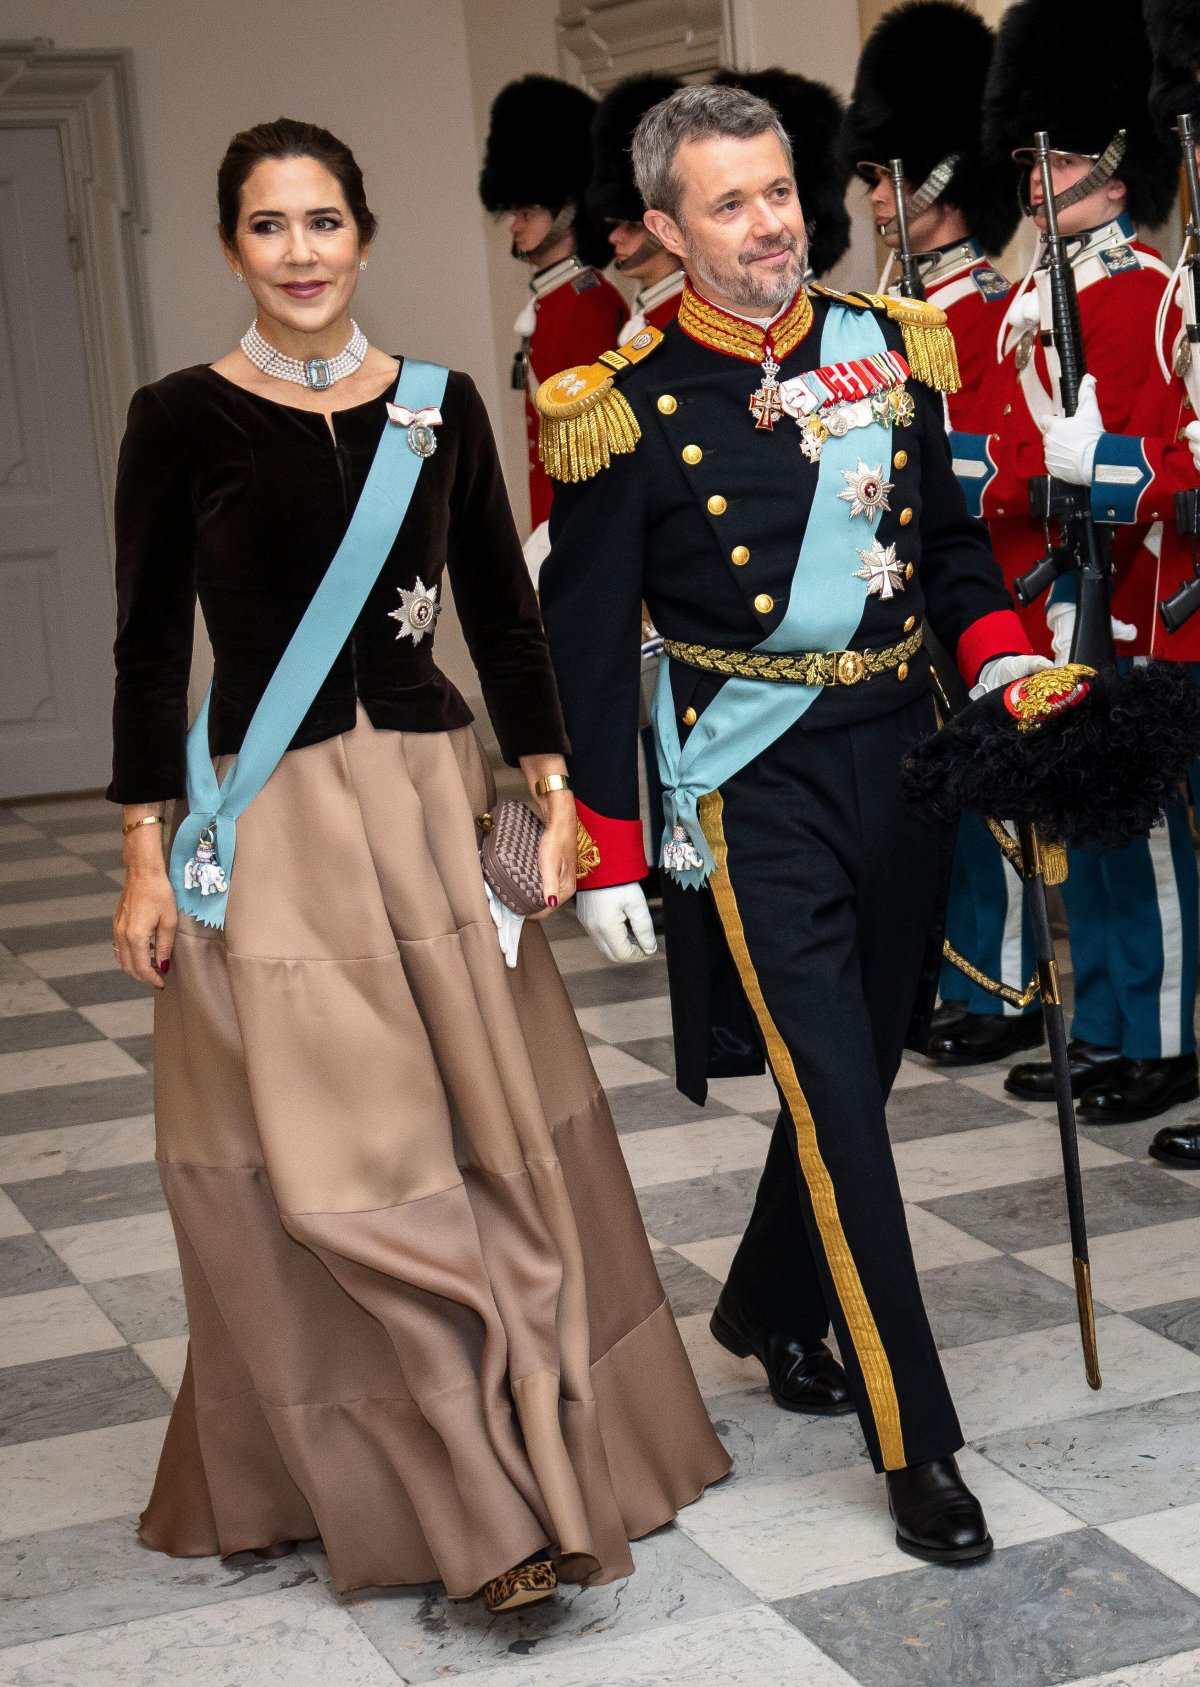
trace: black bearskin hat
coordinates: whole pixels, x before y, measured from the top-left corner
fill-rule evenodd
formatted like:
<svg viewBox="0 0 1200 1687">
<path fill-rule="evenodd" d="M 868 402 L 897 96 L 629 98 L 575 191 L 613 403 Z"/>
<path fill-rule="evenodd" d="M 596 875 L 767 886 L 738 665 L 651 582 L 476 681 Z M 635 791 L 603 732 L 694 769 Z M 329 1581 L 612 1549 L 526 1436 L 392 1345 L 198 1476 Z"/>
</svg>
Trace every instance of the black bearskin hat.
<svg viewBox="0 0 1200 1687">
<path fill-rule="evenodd" d="M 1151 73 L 1151 57 L 1139 0 L 1015 0 L 1001 20 L 984 102 L 984 140 L 989 157 L 997 161 L 1018 148 L 1032 147 L 1034 132 L 1045 129 L 1055 150 L 1098 156 L 1121 128 L 1127 132 L 1127 149 L 1113 176 L 1128 187 L 1128 214 L 1146 227 L 1163 222 L 1176 195 L 1178 159 L 1170 137 L 1151 122 L 1147 100 Z"/>
<path fill-rule="evenodd" d="M 713 80 L 720 85 L 739 87 L 765 100 L 775 109 L 791 142 L 798 194 L 810 231 L 809 264 L 817 277 L 826 274 L 847 251 L 850 241 L 850 218 L 844 202 L 850 174 L 839 153 L 837 141 L 843 110 L 839 96 L 829 86 L 789 71 L 775 68 L 754 72 L 721 71 Z"/>
<path fill-rule="evenodd" d="M 1144 15 L 1153 57 L 1153 70 L 1150 94 L 1151 116 L 1160 133 L 1169 135 L 1179 114 L 1187 113 L 1200 122 L 1200 9 L 1194 0 L 1144 0 Z"/>
<path fill-rule="evenodd" d="M 596 102 L 582 90 L 559 79 L 540 74 L 530 74 L 504 86 L 493 100 L 479 186 L 480 199 L 488 212 L 499 213 L 537 204 L 556 215 L 570 202 L 578 207 L 574 225 L 577 251 L 584 261 L 602 268 L 612 257 L 607 241 L 586 214 L 585 195 L 591 169 L 590 129 Z"/>
<path fill-rule="evenodd" d="M 631 151 L 632 136 L 643 115 L 681 86 L 677 78 L 652 74 L 627 78 L 613 87 L 597 106 L 591 126 L 591 179 L 587 192 L 587 209 L 593 220 L 640 222 L 645 209 L 634 178 Z"/>
<path fill-rule="evenodd" d="M 994 35 L 982 18 L 958 0 L 911 0 L 883 14 L 863 47 L 840 142 L 850 170 L 864 160 L 885 165 L 894 157 L 902 158 L 909 189 L 916 190 L 938 164 L 954 154 L 959 160 L 940 199 L 959 208 L 973 234 L 989 252 L 998 253 L 1013 235 L 1019 222 L 1019 167 L 1008 158 L 984 164 L 981 147 L 982 97 L 994 46 Z"/>
<path fill-rule="evenodd" d="M 1150 663 L 1123 674 L 1072 667 L 1049 670 L 990 692 L 969 705 L 917 748 L 904 763 L 902 778 L 907 801 L 928 817 L 950 824 L 966 809 L 988 817 L 1036 825 L 1045 838 L 1080 849 L 1116 849 L 1149 832 L 1200 750 L 1200 691 L 1180 664 Z"/>
</svg>

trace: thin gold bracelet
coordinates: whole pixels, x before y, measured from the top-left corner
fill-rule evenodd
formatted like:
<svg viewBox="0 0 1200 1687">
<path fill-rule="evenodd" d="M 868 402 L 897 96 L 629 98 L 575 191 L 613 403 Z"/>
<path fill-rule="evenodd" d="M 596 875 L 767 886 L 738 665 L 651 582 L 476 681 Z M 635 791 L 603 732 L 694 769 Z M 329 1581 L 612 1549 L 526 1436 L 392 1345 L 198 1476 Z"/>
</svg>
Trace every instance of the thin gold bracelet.
<svg viewBox="0 0 1200 1687">
<path fill-rule="evenodd" d="M 571 789 L 569 776 L 565 774 L 554 773 L 542 776 L 535 782 L 534 790 L 536 795 L 545 796 L 554 791 Z"/>
<path fill-rule="evenodd" d="M 151 815 L 129 823 L 123 826 L 123 836 L 127 835 L 140 827 L 152 824 L 161 825 L 165 823 L 163 816 Z"/>
</svg>

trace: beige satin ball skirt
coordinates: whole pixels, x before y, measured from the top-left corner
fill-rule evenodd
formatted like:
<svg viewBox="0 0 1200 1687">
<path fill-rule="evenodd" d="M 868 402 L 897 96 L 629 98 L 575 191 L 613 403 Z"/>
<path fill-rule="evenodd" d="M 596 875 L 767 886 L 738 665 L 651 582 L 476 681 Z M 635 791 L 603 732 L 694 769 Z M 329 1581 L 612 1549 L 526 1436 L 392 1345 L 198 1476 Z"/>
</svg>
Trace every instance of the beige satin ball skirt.
<svg viewBox="0 0 1200 1687">
<path fill-rule="evenodd" d="M 287 755 L 240 822 L 225 932 L 182 918 L 167 988 L 155 996 L 157 1158 L 179 1245 L 190 1327 L 189 1361 L 140 1533 L 146 1544 L 175 1555 L 227 1554 L 320 1535 L 337 1589 L 439 1581 L 461 1598 L 537 1550 L 552 1547 L 563 1580 L 596 1584 L 631 1572 L 630 1541 L 664 1524 L 730 1467 L 706 1414 L 650 1253 L 611 1117 L 541 928 L 527 922 L 516 971 L 506 969 L 482 890 L 473 817 L 491 802 L 490 775 L 471 729 L 436 735 L 374 731 L 361 710 L 354 732 Z"/>
</svg>

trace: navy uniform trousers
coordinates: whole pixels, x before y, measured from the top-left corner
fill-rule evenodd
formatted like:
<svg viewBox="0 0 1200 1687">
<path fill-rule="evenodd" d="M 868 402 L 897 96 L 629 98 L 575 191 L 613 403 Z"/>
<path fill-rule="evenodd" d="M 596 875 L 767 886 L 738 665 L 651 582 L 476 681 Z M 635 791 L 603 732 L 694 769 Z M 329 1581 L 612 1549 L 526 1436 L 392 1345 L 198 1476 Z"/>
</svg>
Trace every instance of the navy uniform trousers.
<svg viewBox="0 0 1200 1687">
<path fill-rule="evenodd" d="M 797 726 L 700 804 L 700 817 L 717 865 L 709 885 L 728 946 L 759 1031 L 783 1103 L 750 1222 L 731 1268 L 730 1287 L 754 1323 L 815 1343 L 833 1326 L 875 1468 L 894 1469 L 953 1454 L 963 1440 L 924 1309 L 885 1120 L 885 1102 L 899 1066 L 928 932 L 935 919 L 949 837 L 915 817 L 898 790 L 900 759 L 935 724 L 932 698 L 926 695 L 883 717 L 825 730 Z"/>
</svg>

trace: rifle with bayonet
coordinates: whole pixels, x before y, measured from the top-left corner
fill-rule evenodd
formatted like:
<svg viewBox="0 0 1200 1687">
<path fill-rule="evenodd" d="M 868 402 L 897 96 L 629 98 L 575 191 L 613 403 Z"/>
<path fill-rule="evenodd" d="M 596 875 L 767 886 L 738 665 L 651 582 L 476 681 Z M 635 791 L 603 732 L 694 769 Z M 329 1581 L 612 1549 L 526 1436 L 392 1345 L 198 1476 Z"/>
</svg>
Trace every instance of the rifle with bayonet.
<svg viewBox="0 0 1200 1687">
<path fill-rule="evenodd" d="M 1191 248 L 1185 264 L 1185 343 L 1189 365 L 1200 357 L 1200 177 L 1196 157 L 1197 136 L 1191 114 L 1185 113 L 1178 117 L 1177 126 L 1188 196 L 1188 221 L 1184 242 Z M 1158 613 L 1168 632 L 1176 632 L 1200 607 L 1200 489 L 1189 489 L 1175 494 L 1175 519 L 1180 536 L 1189 540 L 1195 576 L 1158 604 Z"/>
<path fill-rule="evenodd" d="M 912 250 L 908 226 L 908 210 L 905 194 L 903 161 L 899 158 L 889 160 L 889 170 L 894 190 L 895 206 L 895 215 L 901 271 L 898 287 L 902 297 L 924 301 L 926 293 L 917 260 Z"/>
<path fill-rule="evenodd" d="M 1099 670 L 1116 664 L 1111 625 L 1111 529 L 1093 520 L 1090 488 L 1071 485 L 1045 476 L 1030 481 L 1031 514 L 1045 524 L 1049 546 L 1047 555 L 1013 583 L 1020 605 L 1027 607 L 1061 575 L 1069 570 L 1075 575 L 1077 611 L 1070 659 Z M 1035 137 L 1035 149 L 1043 193 L 1043 212 L 1046 221 L 1044 265 L 1049 283 L 1053 345 L 1058 358 L 1061 405 L 1064 415 L 1073 416 L 1078 406 L 1079 390 L 1086 366 L 1074 274 L 1065 239 L 1059 231 L 1047 132 L 1039 131 Z M 1051 534 L 1051 523 L 1058 523 L 1059 537 L 1056 543 Z"/>
</svg>

